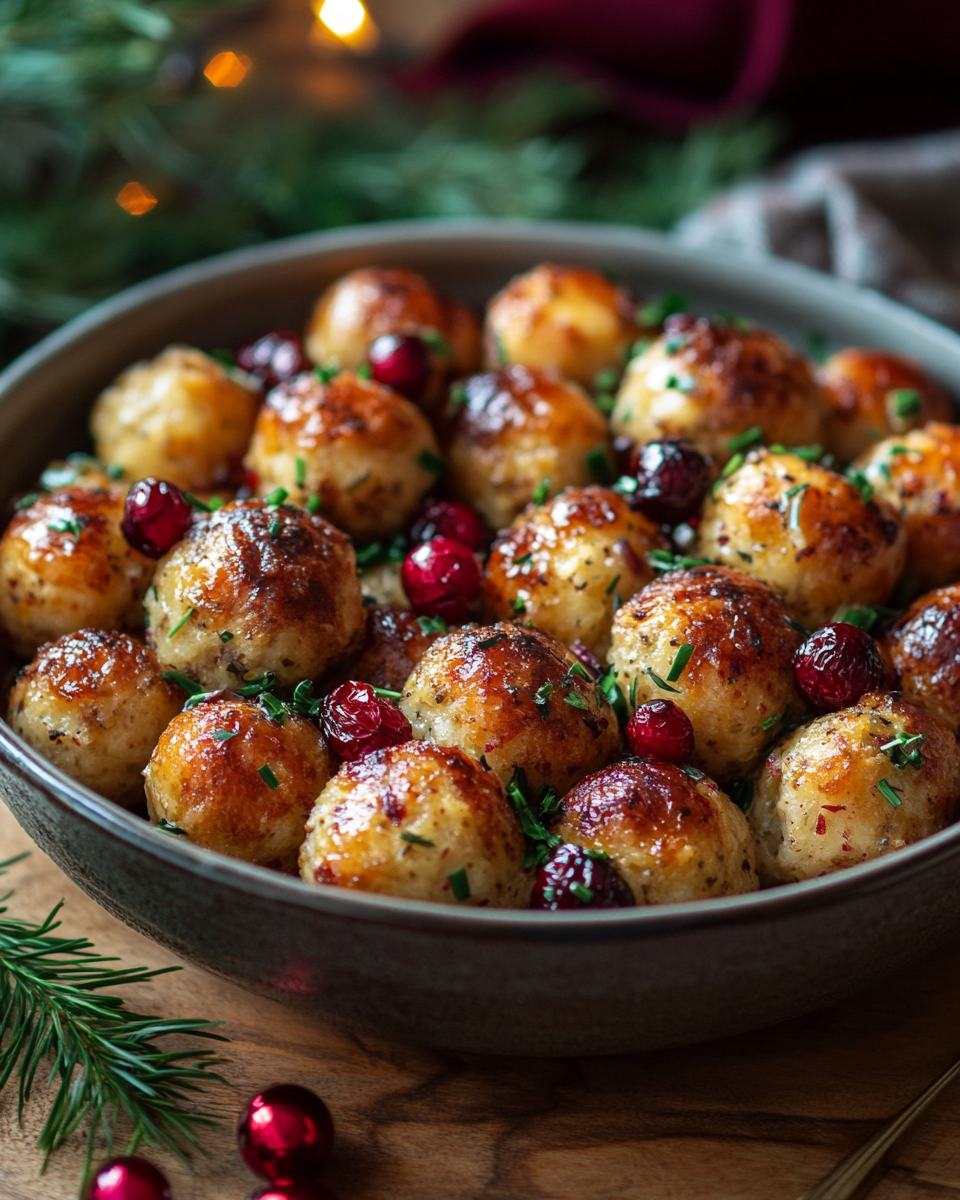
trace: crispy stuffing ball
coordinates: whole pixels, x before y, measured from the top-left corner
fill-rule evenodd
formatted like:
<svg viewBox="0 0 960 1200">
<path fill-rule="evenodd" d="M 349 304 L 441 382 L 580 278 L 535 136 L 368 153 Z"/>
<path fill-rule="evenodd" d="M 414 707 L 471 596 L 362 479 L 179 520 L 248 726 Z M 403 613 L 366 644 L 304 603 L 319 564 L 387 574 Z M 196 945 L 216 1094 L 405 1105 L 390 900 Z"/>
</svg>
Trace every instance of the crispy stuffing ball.
<svg viewBox="0 0 960 1200">
<path fill-rule="evenodd" d="M 694 728 L 695 750 L 691 761 L 716 779 L 733 781 L 744 778 L 758 766 L 781 724 L 805 711 L 794 684 L 793 657 L 803 638 L 788 622 L 783 602 L 768 586 L 738 571 L 722 567 L 703 566 L 668 573 L 645 588 L 622 607 L 614 617 L 610 661 L 631 708 L 651 700 L 669 699 L 685 711 Z"/>
<path fill-rule="evenodd" d="M 729 476 L 706 501 L 696 554 L 745 572 L 769 584 L 783 599 L 790 615 L 811 630 L 830 620 L 840 605 L 885 604 L 901 575 L 907 543 L 895 511 L 881 500 L 866 501 L 856 486 L 841 475 L 791 454 L 773 454 L 760 450 L 749 454 L 746 464 Z"/>
<path fill-rule="evenodd" d="M 148 810 L 151 822 L 167 821 L 197 845 L 236 858 L 285 871 L 294 871 L 306 821 L 316 798 L 333 773 L 333 758 L 315 725 L 293 712 L 280 725 L 255 702 L 224 693 L 176 716 L 166 728 L 144 772 Z"/>
<path fill-rule="evenodd" d="M 402 563 L 387 560 L 359 571 L 359 578 L 365 605 L 371 608 L 375 606 L 388 606 L 401 609 L 410 609 L 410 603 L 401 583 L 401 571 Z"/>
<path fill-rule="evenodd" d="M 296 504 L 306 504 L 312 494 L 320 497 L 320 510 L 329 521 L 363 542 L 392 534 L 404 525 L 434 482 L 443 465 L 434 431 L 419 408 L 390 389 L 342 370 L 328 384 L 307 373 L 273 389 L 260 411 L 245 464 L 259 479 L 258 493 L 266 497 L 282 486 Z"/>
<path fill-rule="evenodd" d="M 272 670 L 281 685 L 318 677 L 345 656 L 361 639 L 365 620 L 353 549 L 347 537 L 321 518 L 296 508 L 267 506 L 261 501 L 234 502 L 197 519 L 186 538 L 158 563 L 154 584 L 147 596 L 148 639 L 162 661 L 198 681 L 206 689 L 234 687 L 246 679 Z"/>
<path fill-rule="evenodd" d="M 456 404 L 447 432 L 447 453 L 450 463 L 448 484 L 455 497 L 477 509 L 493 529 L 508 525 L 536 495 L 541 486 L 550 495 L 567 486 L 583 486 L 592 481 L 589 455 L 608 456 L 610 441 L 606 420 L 581 387 L 550 372 L 515 366 L 492 373 L 475 376 L 455 390 Z"/>
<path fill-rule="evenodd" d="M 105 463 L 121 466 L 127 478 L 157 477 L 193 491 L 211 489 L 230 482 L 249 442 L 260 397 L 259 381 L 237 370 L 228 369 L 201 351 L 182 346 L 171 346 L 150 362 L 141 362 L 129 368 L 98 398 L 90 418 L 98 457 Z"/>
<path fill-rule="evenodd" d="M 770 753 L 757 784 L 748 817 L 757 841 L 758 870 L 765 885 L 804 880 L 873 859 L 936 832 L 955 819 L 960 788 L 960 750 L 953 735 L 924 709 L 894 693 L 871 692 L 852 707 L 819 718 L 796 731 Z"/>
<path fill-rule="evenodd" d="M 18 653 L 29 657 L 42 643 L 86 627 L 137 631 L 143 628 L 142 598 L 155 568 L 153 562 L 130 547 L 119 530 L 126 490 L 112 485 L 104 488 L 79 486 L 40 497 L 16 513 L 0 541 L 0 624 L 7 640 Z"/>
<path fill-rule="evenodd" d="M 529 508 L 498 540 L 488 562 L 483 584 L 482 604 L 485 620 L 494 621 L 522 614 L 536 626 L 568 645 L 578 639 L 601 659 L 608 651 L 614 610 L 654 577 L 645 557 L 648 551 L 668 545 L 657 527 L 643 515 L 633 511 L 622 497 L 607 488 L 595 487 L 568 488 L 542 506 Z"/>
<path fill-rule="evenodd" d="M 418 740 L 377 751 L 355 762 L 345 764 L 319 795 L 307 824 L 307 835 L 300 854 L 300 870 L 303 880 L 440 903 L 522 908 L 529 895 L 533 878 L 523 869 L 524 841 L 516 817 L 503 796 L 497 778 L 460 751 Z"/>
<path fill-rule="evenodd" d="M 372 608 L 368 616 L 366 639 L 360 656 L 351 667 L 351 678 L 367 682 L 375 687 L 401 692 L 412 671 L 428 648 L 446 631 L 443 622 L 433 618 L 417 617 L 407 609 L 394 606 Z"/>
<path fill-rule="evenodd" d="M 960 581 L 960 426 L 933 423 L 880 443 L 856 461 L 874 490 L 877 498 L 891 505 L 899 514 L 906 530 L 907 556 L 905 579 L 916 589 L 925 590 Z"/>
<path fill-rule="evenodd" d="M 484 335 L 485 364 L 490 370 L 513 364 L 552 370 L 587 387 L 592 387 L 600 371 L 621 370 L 627 351 L 640 332 L 636 322 L 634 305 L 627 291 L 593 270 L 545 263 L 515 278 L 488 303 Z"/>
<path fill-rule="evenodd" d="M 918 599 L 887 632 L 880 644 L 881 651 L 900 679 L 903 692 L 907 699 L 920 703 L 956 734 L 960 736 L 960 583 L 928 593 Z"/>
<path fill-rule="evenodd" d="M 957 415 L 947 393 L 913 360 L 881 350 L 849 347 L 831 356 L 818 371 L 818 379 L 827 402 L 828 415 L 824 439 L 827 449 L 842 462 L 850 462 L 880 439 L 902 434 L 929 421 L 950 421 Z"/>
<path fill-rule="evenodd" d="M 629 885 L 638 904 L 665 904 L 755 891 L 758 887 L 753 844 L 744 815 L 706 775 L 694 780 L 679 767 L 656 759 L 621 761 L 585 778 L 564 797 L 557 834 L 564 840 L 606 854 Z"/>
<path fill-rule="evenodd" d="M 669 434 L 683 437 L 722 466 L 731 457 L 730 440 L 757 425 L 762 429 L 765 442 L 798 445 L 818 442 L 822 433 L 824 401 L 808 362 L 774 333 L 738 321 L 672 318 L 665 333 L 628 364 L 611 419 L 612 430 L 642 444 Z"/>
<path fill-rule="evenodd" d="M 608 762 L 620 750 L 620 737 L 615 713 L 595 684 L 574 667 L 578 660 L 567 648 L 544 632 L 503 623 L 491 626 L 467 628 L 438 639 L 426 651 L 408 680 L 399 705 L 410 722 L 415 737 L 460 749 L 490 769 L 506 787 L 518 767 L 524 772 L 534 798 L 544 785 L 561 794 L 587 774 Z"/>
<path fill-rule="evenodd" d="M 434 372 L 420 403 L 430 412 L 442 404 L 447 380 L 471 373 L 479 368 L 481 354 L 479 322 L 473 312 L 462 304 L 439 295 L 422 276 L 404 269 L 371 267 L 355 270 L 333 283 L 318 300 L 305 332 L 306 353 L 315 364 L 336 366 L 353 371 L 367 360 L 368 349 L 377 338 L 389 334 L 413 334 L 424 338 L 431 350 Z"/>
<path fill-rule="evenodd" d="M 121 804 L 131 805 L 143 796 L 142 773 L 165 727 L 181 710 L 184 696 L 176 686 L 164 680 L 154 651 L 124 633 L 85 628 L 42 646 L 30 664 L 22 669 L 10 694 L 8 720 L 13 728 L 27 743 L 78 782 Z"/>
</svg>

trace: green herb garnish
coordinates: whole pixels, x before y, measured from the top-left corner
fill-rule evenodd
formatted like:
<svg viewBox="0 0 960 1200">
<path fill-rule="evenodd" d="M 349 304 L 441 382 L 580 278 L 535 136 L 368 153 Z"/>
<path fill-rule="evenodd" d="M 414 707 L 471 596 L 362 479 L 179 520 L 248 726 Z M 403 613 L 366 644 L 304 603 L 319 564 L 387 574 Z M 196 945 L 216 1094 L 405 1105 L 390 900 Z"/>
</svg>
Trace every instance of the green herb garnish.
<svg viewBox="0 0 960 1200">
<path fill-rule="evenodd" d="M 690 375 L 676 375 L 672 374 L 665 380 L 665 386 L 667 389 L 680 391 L 688 395 L 696 386 L 696 379 Z"/>
<path fill-rule="evenodd" d="M 462 868 L 447 876 L 451 889 L 456 900 L 460 901 L 464 901 L 470 898 L 471 893 L 466 868 Z"/>
<path fill-rule="evenodd" d="M 591 889 L 580 883 L 575 881 L 570 886 L 570 890 L 573 895 L 585 905 L 590 905 L 594 897 L 594 893 Z"/>
<path fill-rule="evenodd" d="M 729 440 L 726 447 L 732 452 L 744 451 L 763 443 L 764 431 L 760 425 L 755 425 Z"/>
<path fill-rule="evenodd" d="M 605 589 L 605 595 L 611 595 L 615 590 L 622 576 L 618 573 L 615 577 Z"/>
<path fill-rule="evenodd" d="M 306 459 L 298 455 L 295 459 L 295 481 L 297 486 L 301 488 L 305 487 L 306 483 L 307 467 Z"/>
<path fill-rule="evenodd" d="M 519 595 L 511 601 L 511 607 L 513 611 L 521 615 L 527 613 L 525 599 Z"/>
<path fill-rule="evenodd" d="M 833 622 L 848 623 L 868 632 L 874 627 L 880 615 L 877 609 L 871 606 L 860 606 L 856 607 L 842 607 L 834 614 Z"/>
<path fill-rule="evenodd" d="M 921 749 L 925 739 L 925 734 L 908 735 L 904 732 L 899 732 L 894 738 L 881 746 L 881 751 L 888 752 L 895 769 L 904 770 L 907 766 L 911 766 L 918 770 L 925 764 L 925 757 Z"/>
<path fill-rule="evenodd" d="M 564 702 L 570 706 L 580 710 L 587 710 L 588 706 L 582 697 L 576 691 L 564 696 Z"/>
<path fill-rule="evenodd" d="M 203 693 L 202 686 L 179 671 L 175 670 L 167 670 L 162 673 L 162 677 L 166 680 L 173 683 L 177 686 L 189 697 L 197 696 Z"/>
<path fill-rule="evenodd" d="M 610 461 L 605 446 L 598 446 L 587 453 L 585 457 L 589 472 L 594 481 L 605 486 L 614 482 L 617 476 L 614 467 Z"/>
<path fill-rule="evenodd" d="M 276 676 L 273 672 L 266 672 L 260 676 L 235 689 L 239 695 L 246 697 L 253 697 L 258 696 L 263 692 L 272 690 L 276 685 L 277 680 Z"/>
<path fill-rule="evenodd" d="M 442 475 L 448 469 L 449 465 L 448 461 L 428 448 L 424 448 L 418 456 L 417 461 L 418 465 L 425 471 L 436 476 Z"/>
<path fill-rule="evenodd" d="M 363 362 L 355 369 L 355 375 L 359 378 L 365 381 L 370 381 L 372 378 L 372 369 L 369 362 Z"/>
<path fill-rule="evenodd" d="M 275 520 L 268 526 L 268 534 L 271 539 L 276 539 L 280 534 L 282 530 L 282 524 L 279 520 Z"/>
<path fill-rule="evenodd" d="M 32 492 L 23 496 L 14 503 L 14 510 L 18 512 L 22 511 L 30 506 L 39 499 L 39 492 Z"/>
<path fill-rule="evenodd" d="M 653 550 L 646 553 L 645 558 L 647 562 L 655 571 L 664 572 L 686 569 L 708 565 L 714 565 L 710 560 L 675 554 L 665 550 Z"/>
<path fill-rule="evenodd" d="M 83 527 L 78 519 L 75 518 L 71 519 L 61 519 L 47 524 L 48 530 L 58 533 L 70 533 L 79 538 L 81 536 Z"/>
<path fill-rule="evenodd" d="M 266 785 L 272 790 L 276 790 L 280 785 L 276 776 L 269 764 L 265 764 L 258 768 L 257 772 L 263 780 Z"/>
<path fill-rule="evenodd" d="M 786 706 L 782 713 L 775 713 L 760 724 L 761 729 L 765 731 L 782 722 L 786 717 L 790 706 Z"/>
<path fill-rule="evenodd" d="M 161 817 L 158 820 L 154 828 L 159 832 L 179 837 L 188 837 L 187 832 L 181 828 Z"/>
<path fill-rule="evenodd" d="M 805 638 L 809 638 L 811 636 L 811 632 L 807 628 L 797 621 L 789 616 L 785 616 L 786 623 L 795 631 Z"/>
<path fill-rule="evenodd" d="M 288 498 L 289 493 L 284 487 L 278 487 L 265 497 L 264 502 L 268 510 L 279 508 Z"/>
<path fill-rule="evenodd" d="M 789 529 L 800 530 L 800 508 L 806 491 L 809 487 L 810 483 L 804 483 L 790 488 L 784 497 L 789 501 L 787 525 Z"/>
<path fill-rule="evenodd" d="M 886 779 L 881 779 L 877 785 L 877 789 L 884 798 L 894 807 L 899 807 L 902 803 L 901 799 L 893 787 L 888 783 Z"/>
<path fill-rule="evenodd" d="M 872 485 L 868 480 L 863 472 L 853 467 L 849 467 L 846 472 L 846 477 L 851 484 L 856 487 L 865 503 L 870 501 L 874 493 L 874 489 Z"/>
<path fill-rule="evenodd" d="M 340 372 L 340 366 L 329 365 L 327 366 L 317 366 L 312 372 L 313 376 L 318 379 L 321 383 L 326 384 L 330 383 Z"/>
<path fill-rule="evenodd" d="M 222 643 L 226 644 L 234 639 L 234 634 L 228 630 L 222 630 L 219 635 L 220 640 Z"/>
<path fill-rule="evenodd" d="M 922 406 L 922 397 L 920 392 L 915 389 L 893 389 L 888 394 L 892 402 L 894 412 L 897 418 L 904 419 L 912 418 L 918 415 Z"/>
<path fill-rule="evenodd" d="M 432 841 L 411 832 L 405 831 L 400 834 L 401 840 L 416 845 L 431 848 L 436 844 Z"/>
<path fill-rule="evenodd" d="M 505 635 L 499 633 L 482 640 L 477 643 L 477 648 L 482 649 L 491 649 L 502 641 Z"/>
<path fill-rule="evenodd" d="M 320 510 L 322 503 L 320 496 L 316 494 L 311 494 L 308 498 L 306 504 L 306 509 L 311 515 L 315 515 Z"/>
<path fill-rule="evenodd" d="M 447 625 L 443 618 L 437 617 L 419 616 L 416 619 L 421 631 L 425 635 L 429 635 L 434 633 L 443 634 L 447 632 Z"/>
<path fill-rule="evenodd" d="M 397 700 L 401 698 L 403 693 L 402 692 L 389 689 L 373 687 L 373 691 L 378 697 L 391 700 Z"/>
<path fill-rule="evenodd" d="M 694 650 L 693 644 L 682 644 L 678 650 L 670 667 L 667 677 L 667 682 L 676 682 L 682 674 Z"/>
<path fill-rule="evenodd" d="M 679 694 L 679 690 L 671 686 L 661 678 L 649 667 L 644 667 L 644 672 L 651 678 L 658 688 L 675 694 Z"/>
<path fill-rule="evenodd" d="M 189 505 L 198 511 L 208 513 L 211 511 L 209 504 L 201 500 L 189 492 L 182 491 L 182 495 Z"/>
<path fill-rule="evenodd" d="M 657 300 L 646 304 L 638 308 L 636 315 L 637 322 L 642 326 L 661 326 L 669 316 L 686 311 L 689 301 L 686 294 L 676 291 L 668 291 Z"/>
<path fill-rule="evenodd" d="M 823 333 L 815 330 L 811 330 L 806 333 L 805 338 L 808 356 L 818 365 L 824 363 L 829 356 L 827 339 Z"/>
<path fill-rule="evenodd" d="M 532 560 L 533 556 L 532 552 L 528 552 L 518 557 L 513 560 L 514 565 L 521 566 L 530 563 Z"/>
<path fill-rule="evenodd" d="M 537 486 L 532 497 L 532 503 L 537 506 L 543 505 L 548 496 L 553 481 L 549 478 L 544 478 Z"/>
<path fill-rule="evenodd" d="M 580 661 L 575 661 L 569 668 L 567 673 L 568 677 L 580 677 L 592 683 L 592 677 Z"/>
<path fill-rule="evenodd" d="M 190 607 L 168 634 L 168 639 L 172 639 L 193 615 L 195 611 L 195 607 Z"/>
<path fill-rule="evenodd" d="M 212 736 L 217 742 L 225 742 L 239 735 L 239 731 L 233 731 L 225 729 L 218 729 L 213 731 Z"/>
<path fill-rule="evenodd" d="M 754 791 L 754 782 L 747 780 L 739 780 L 732 784 L 730 790 L 730 798 L 744 813 L 748 812 L 752 804 Z"/>
<path fill-rule="evenodd" d="M 554 690 L 554 683 L 547 682 L 538 689 L 534 698 L 534 702 L 538 708 L 540 715 L 543 720 L 547 720 L 549 715 L 549 698 Z"/>
</svg>

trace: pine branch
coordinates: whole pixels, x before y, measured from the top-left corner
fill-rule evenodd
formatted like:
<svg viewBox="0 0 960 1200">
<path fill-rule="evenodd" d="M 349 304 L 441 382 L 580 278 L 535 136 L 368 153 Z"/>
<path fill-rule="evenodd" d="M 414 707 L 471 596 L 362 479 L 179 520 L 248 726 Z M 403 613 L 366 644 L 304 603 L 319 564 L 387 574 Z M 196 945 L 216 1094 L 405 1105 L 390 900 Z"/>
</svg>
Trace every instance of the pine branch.
<svg viewBox="0 0 960 1200">
<path fill-rule="evenodd" d="M 220 1023 L 191 1019 L 161 1019 L 128 1011 L 122 998 L 103 993 L 103 989 L 145 982 L 179 967 L 157 969 L 108 967 L 118 960 L 96 954 L 89 939 L 55 937 L 61 901 L 40 925 L 4 916 L 9 909 L 0 906 L 0 1094 L 15 1079 L 18 1087 L 18 1115 L 21 1119 L 42 1063 L 51 1063 L 46 1084 L 59 1083 L 38 1143 L 44 1154 L 44 1171 L 50 1156 L 84 1123 L 89 1123 L 83 1186 L 89 1174 L 97 1135 L 102 1131 L 111 1150 L 116 1126 L 124 1116 L 133 1127 L 126 1151 L 132 1154 L 141 1142 L 169 1150 L 188 1162 L 190 1149 L 198 1145 L 197 1130 L 219 1123 L 210 1112 L 185 1106 L 208 1082 L 227 1082 L 211 1069 L 226 1062 L 207 1049 L 162 1050 L 156 1042 L 172 1034 L 228 1041 L 211 1031 Z M 0 875 L 25 855 L 0 863 Z"/>
</svg>

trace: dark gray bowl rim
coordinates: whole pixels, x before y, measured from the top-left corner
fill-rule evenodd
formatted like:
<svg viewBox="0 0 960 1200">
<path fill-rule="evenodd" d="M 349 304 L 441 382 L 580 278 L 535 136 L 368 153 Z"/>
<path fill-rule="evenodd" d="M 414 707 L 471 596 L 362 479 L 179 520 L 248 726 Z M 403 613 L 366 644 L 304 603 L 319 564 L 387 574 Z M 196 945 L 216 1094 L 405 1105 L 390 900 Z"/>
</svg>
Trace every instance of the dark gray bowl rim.
<svg viewBox="0 0 960 1200">
<path fill-rule="evenodd" d="M 880 891 L 958 853 L 960 846 L 960 823 L 885 856 L 823 877 L 745 895 L 625 909 L 555 912 L 453 906 L 391 897 L 344 888 L 311 886 L 298 879 L 208 851 L 156 831 L 146 822 L 77 783 L 37 753 L 0 720 L 0 758 L 28 785 L 41 788 L 63 807 L 108 830 L 127 845 L 150 857 L 249 895 L 346 918 L 482 937 L 525 937 L 581 941 L 658 936 L 728 922 L 768 921 L 780 914 L 827 906 L 852 894 Z M 569 222 L 534 222 L 486 220 L 452 221 L 423 220 L 382 223 L 298 236 L 227 253 L 171 271 L 121 292 L 59 328 L 17 359 L 0 376 L 0 397 L 53 353 L 61 351 L 131 308 L 206 280 L 323 251 L 376 248 L 383 243 L 494 239 L 531 243 L 569 239 L 615 250 L 627 238 L 668 268 L 680 248 L 661 235 L 628 227 Z M 880 295 L 785 261 L 756 262 L 721 253 L 696 250 L 696 263 L 756 284 L 792 285 L 814 300 L 834 301 L 843 295 L 925 333 L 955 343 L 951 350 L 960 356 L 960 336 Z"/>
</svg>

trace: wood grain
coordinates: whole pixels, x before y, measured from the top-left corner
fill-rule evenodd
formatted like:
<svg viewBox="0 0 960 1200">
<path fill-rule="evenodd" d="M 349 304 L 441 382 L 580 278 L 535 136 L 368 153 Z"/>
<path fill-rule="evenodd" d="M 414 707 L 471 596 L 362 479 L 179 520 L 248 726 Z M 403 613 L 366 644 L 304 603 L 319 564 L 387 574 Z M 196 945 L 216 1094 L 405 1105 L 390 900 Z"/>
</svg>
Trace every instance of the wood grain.
<svg viewBox="0 0 960 1200">
<path fill-rule="evenodd" d="M 191 968 L 130 991 L 129 1002 L 143 1011 L 221 1019 L 232 1042 L 227 1073 L 234 1086 L 210 1097 L 226 1124 L 203 1139 L 209 1157 L 198 1159 L 195 1175 L 159 1153 L 151 1156 L 169 1172 L 176 1200 L 241 1200 L 256 1184 L 236 1154 L 231 1125 L 247 1094 L 272 1081 L 293 1081 L 315 1089 L 329 1103 L 338 1127 L 337 1151 L 325 1180 L 346 1200 L 794 1200 L 936 1075 L 960 1051 L 960 943 L 839 1006 L 766 1031 L 697 1047 L 634 1056 L 571 1060 L 514 1060 L 440 1054 L 408 1045 L 355 1037 L 302 1018 Z M 36 920 L 64 896 L 64 929 L 95 938 L 99 949 L 133 964 L 170 965 L 173 957 L 113 919 L 79 891 L 39 850 L 11 872 L 12 912 Z M 949 1089 L 898 1150 L 874 1200 L 914 1200 L 960 1196 L 960 1089 Z M 43 1118 L 42 1096 L 30 1104 L 21 1130 L 10 1095 L 0 1101 L 0 1200 L 73 1200 L 82 1156 L 81 1137 L 57 1154 L 42 1181 L 34 1142 Z M 0 858 L 30 847 L 30 841 L 0 804 Z"/>
</svg>

